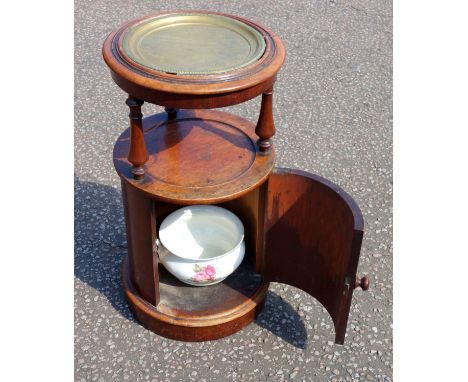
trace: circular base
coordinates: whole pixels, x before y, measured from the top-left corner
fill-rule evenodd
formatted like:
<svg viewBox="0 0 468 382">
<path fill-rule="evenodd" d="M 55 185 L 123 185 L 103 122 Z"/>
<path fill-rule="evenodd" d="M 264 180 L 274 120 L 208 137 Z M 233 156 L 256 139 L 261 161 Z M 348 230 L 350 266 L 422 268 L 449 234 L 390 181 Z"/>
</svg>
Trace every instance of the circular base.
<svg viewBox="0 0 468 382">
<path fill-rule="evenodd" d="M 244 261 L 238 269 L 221 283 L 206 288 L 192 287 L 182 283 L 172 276 L 161 265 L 159 269 L 160 301 L 157 308 L 142 298 L 133 286 L 129 276 L 128 257 L 124 258 L 121 274 L 123 287 L 130 307 L 136 319 L 147 329 L 164 337 L 184 341 L 199 341 L 214 340 L 228 336 L 238 331 L 253 321 L 261 310 L 268 290 L 269 283 L 263 282 L 260 276 L 254 273 L 248 261 Z"/>
</svg>

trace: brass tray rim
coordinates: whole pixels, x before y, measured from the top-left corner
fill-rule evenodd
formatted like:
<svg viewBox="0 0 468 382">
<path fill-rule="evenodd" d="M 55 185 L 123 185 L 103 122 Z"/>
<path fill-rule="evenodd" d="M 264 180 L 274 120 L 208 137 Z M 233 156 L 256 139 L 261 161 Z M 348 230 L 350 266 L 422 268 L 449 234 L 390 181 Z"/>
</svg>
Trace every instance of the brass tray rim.
<svg viewBox="0 0 468 382">
<path fill-rule="evenodd" d="M 266 52 L 266 42 L 263 33 L 255 28 L 255 27 L 235 18 L 225 15 L 201 12 L 178 13 L 170 13 L 158 14 L 153 17 L 143 19 L 136 23 L 131 25 L 123 32 L 120 40 L 119 49 L 123 58 L 130 62 L 133 62 L 145 68 L 159 72 L 184 76 L 185 75 L 217 75 L 234 71 L 247 67 L 260 60 Z M 127 48 L 127 41 L 132 31 L 144 24 L 150 23 L 157 19 L 169 18 L 173 17 L 177 18 L 185 16 L 204 16 L 210 18 L 227 19 L 230 23 L 235 24 L 251 32 L 258 44 L 255 54 L 250 59 L 243 62 L 242 64 L 218 70 L 188 71 L 184 70 L 180 70 L 174 67 L 161 65 L 148 65 L 137 60 L 130 54 Z"/>
</svg>

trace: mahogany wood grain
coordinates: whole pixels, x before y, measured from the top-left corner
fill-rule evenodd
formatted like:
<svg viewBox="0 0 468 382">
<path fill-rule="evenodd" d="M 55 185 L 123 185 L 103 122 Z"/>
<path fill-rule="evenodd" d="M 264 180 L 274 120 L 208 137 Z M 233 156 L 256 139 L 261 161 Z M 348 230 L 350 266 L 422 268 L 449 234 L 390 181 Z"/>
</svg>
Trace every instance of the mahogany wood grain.
<svg viewBox="0 0 468 382">
<path fill-rule="evenodd" d="M 131 171 L 134 178 L 138 180 L 144 178 L 144 165 L 148 159 L 148 155 L 145 142 L 142 124 L 142 118 L 141 107 L 144 102 L 131 96 L 128 96 L 126 103 L 130 109 L 130 115 L 129 113 L 131 134 L 130 145 L 128 155 L 128 160 L 132 165 Z"/>
<path fill-rule="evenodd" d="M 128 147 L 130 142 L 128 129 L 120 136 L 114 148 L 114 165 L 121 178 L 153 198 L 176 204 L 212 204 L 231 200 L 246 194 L 264 182 L 272 170 L 275 162 L 275 153 L 273 147 L 268 155 L 261 155 L 256 144 L 255 126 L 245 119 L 223 112 L 211 110 L 178 110 L 176 119 L 170 120 L 165 112 L 143 119 L 143 127 L 149 158 L 145 168 L 145 177 L 140 181 L 133 180 L 132 165 L 127 158 Z"/>
<path fill-rule="evenodd" d="M 147 102 L 167 107 L 191 109 L 209 109 L 225 107 L 238 104 L 247 101 L 256 97 L 268 90 L 276 82 L 276 76 L 272 76 L 264 81 L 249 88 L 224 93 L 206 94 L 198 94 L 194 95 L 181 93 L 165 93 L 138 85 L 131 81 L 118 76 L 111 70 L 111 75 L 115 83 L 121 88 L 127 92 Z"/>
<path fill-rule="evenodd" d="M 270 151 L 271 147 L 271 139 L 275 133 L 275 128 L 273 116 L 272 98 L 273 94 L 273 87 L 262 94 L 261 108 L 258 121 L 256 127 L 255 132 L 259 137 L 258 144 L 260 151 L 266 153 Z"/>
<path fill-rule="evenodd" d="M 143 193 L 125 182 L 121 182 L 124 210 L 126 223 L 128 252 L 128 272 L 133 284 L 141 296 L 152 305 L 157 305 L 159 302 L 159 292 L 158 261 L 153 249 L 154 242 L 156 238 L 156 228 L 153 204 L 152 200 Z"/>
<path fill-rule="evenodd" d="M 336 185 L 320 177 L 302 171 L 286 169 L 275 169 L 267 184 L 267 212 L 265 220 L 265 249 L 262 267 L 262 274 L 265 280 L 285 283 L 300 288 L 314 297 L 326 308 L 333 320 L 335 327 L 335 343 L 343 344 L 354 286 L 363 232 L 363 218 L 359 208 L 352 198 Z"/>
</svg>

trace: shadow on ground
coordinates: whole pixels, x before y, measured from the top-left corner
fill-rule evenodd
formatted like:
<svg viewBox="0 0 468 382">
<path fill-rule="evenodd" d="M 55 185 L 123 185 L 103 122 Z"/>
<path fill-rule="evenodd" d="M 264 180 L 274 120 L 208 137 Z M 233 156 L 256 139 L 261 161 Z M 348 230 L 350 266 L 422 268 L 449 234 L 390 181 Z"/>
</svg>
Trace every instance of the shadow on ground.
<svg viewBox="0 0 468 382">
<path fill-rule="evenodd" d="M 112 306 L 127 319 L 135 321 L 126 303 L 124 294 L 120 285 L 120 265 L 127 250 L 125 231 L 125 224 L 120 189 L 92 182 L 83 182 L 75 175 L 75 253 L 74 272 L 76 277 L 105 296 Z M 277 294 L 270 290 L 263 310 L 256 319 L 256 323 L 292 345 L 303 349 L 307 347 L 307 333 L 303 322 L 295 309 Z"/>
</svg>

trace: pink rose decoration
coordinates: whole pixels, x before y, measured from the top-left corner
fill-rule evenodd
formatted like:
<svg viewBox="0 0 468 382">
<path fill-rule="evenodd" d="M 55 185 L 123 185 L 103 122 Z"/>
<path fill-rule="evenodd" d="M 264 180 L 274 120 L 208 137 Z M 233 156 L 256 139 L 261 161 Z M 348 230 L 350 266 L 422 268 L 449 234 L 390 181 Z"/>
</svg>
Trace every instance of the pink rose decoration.
<svg viewBox="0 0 468 382">
<path fill-rule="evenodd" d="M 205 270 L 205 274 L 209 277 L 210 280 L 214 279 L 215 274 L 216 272 L 215 268 L 211 265 L 209 265 L 203 270 Z"/>
<path fill-rule="evenodd" d="M 215 268 L 211 265 L 205 266 L 203 267 L 198 264 L 196 264 L 194 268 L 195 274 L 193 277 L 193 280 L 199 282 L 210 280 L 215 280 L 215 276 L 216 272 Z"/>
<path fill-rule="evenodd" d="M 203 281 L 208 279 L 209 278 L 206 274 L 206 273 L 202 271 L 197 273 L 194 276 L 194 280 L 197 281 Z"/>
</svg>

